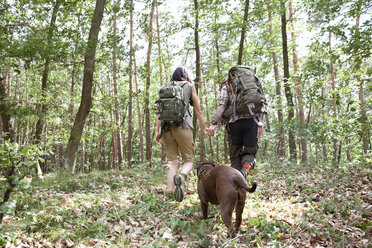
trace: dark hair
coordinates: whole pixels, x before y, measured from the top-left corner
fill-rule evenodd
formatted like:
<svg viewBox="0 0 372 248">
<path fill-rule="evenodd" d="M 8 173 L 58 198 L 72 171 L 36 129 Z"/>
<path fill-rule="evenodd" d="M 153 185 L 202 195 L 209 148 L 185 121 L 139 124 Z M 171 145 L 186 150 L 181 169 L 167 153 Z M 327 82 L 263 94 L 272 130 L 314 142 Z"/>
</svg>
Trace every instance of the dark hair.
<svg viewBox="0 0 372 248">
<path fill-rule="evenodd" d="M 184 67 L 178 67 L 174 72 L 171 79 L 173 81 L 187 81 L 192 82 L 192 79 L 191 79 L 189 74 L 186 68 Z"/>
</svg>

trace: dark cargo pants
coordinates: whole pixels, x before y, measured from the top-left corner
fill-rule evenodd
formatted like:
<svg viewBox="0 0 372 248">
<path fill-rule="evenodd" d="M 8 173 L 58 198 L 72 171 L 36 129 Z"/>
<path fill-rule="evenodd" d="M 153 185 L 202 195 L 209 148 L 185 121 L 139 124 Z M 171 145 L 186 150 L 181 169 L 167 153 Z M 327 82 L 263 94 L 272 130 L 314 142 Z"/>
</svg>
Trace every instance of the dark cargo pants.
<svg viewBox="0 0 372 248">
<path fill-rule="evenodd" d="M 241 119 L 229 124 L 226 127 L 227 129 L 229 148 L 231 166 L 241 171 L 243 162 L 249 162 L 254 168 L 255 162 L 255 156 L 257 152 L 258 148 L 258 124 L 251 118 L 247 119 Z"/>
</svg>

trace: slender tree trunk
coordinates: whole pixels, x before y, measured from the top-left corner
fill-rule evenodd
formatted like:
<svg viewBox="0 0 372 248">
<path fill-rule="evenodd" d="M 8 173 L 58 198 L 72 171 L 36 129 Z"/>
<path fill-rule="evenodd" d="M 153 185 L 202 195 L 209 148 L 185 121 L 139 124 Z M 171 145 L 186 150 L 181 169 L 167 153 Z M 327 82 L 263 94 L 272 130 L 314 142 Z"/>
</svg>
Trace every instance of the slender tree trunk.
<svg viewBox="0 0 372 248">
<path fill-rule="evenodd" d="M 144 161 L 144 153 L 143 134 L 142 128 L 141 113 L 141 108 L 139 96 L 138 82 L 137 77 L 137 70 L 136 63 L 135 54 L 133 54 L 134 70 L 134 74 L 136 93 L 137 111 L 138 124 L 139 132 L 140 147 L 140 151 L 141 163 L 145 162 Z"/>
<path fill-rule="evenodd" d="M 287 99 L 288 111 L 288 122 L 291 122 L 294 117 L 294 104 L 293 102 L 291 88 L 288 82 L 289 78 L 289 63 L 288 54 L 287 35 L 287 31 L 286 24 L 287 26 L 285 2 L 282 2 L 282 14 L 281 18 L 282 26 L 282 36 L 283 56 L 284 76 L 283 80 L 285 89 L 285 94 Z M 291 129 L 289 129 L 288 134 L 289 141 L 290 159 L 292 160 L 296 160 L 297 158 L 295 137 Z"/>
<path fill-rule="evenodd" d="M 200 54 L 199 37 L 199 11 L 198 0 L 194 0 L 195 19 L 194 36 L 195 47 L 196 59 L 196 77 L 195 81 L 196 89 L 198 90 L 201 85 L 201 58 Z M 200 153 L 200 159 L 201 161 L 205 160 L 205 145 L 204 136 L 203 132 L 200 132 L 199 141 L 200 139 L 200 145 L 199 149 Z M 196 124 L 196 114 L 194 114 L 194 138 L 196 138 L 197 127 Z M 200 103 L 202 107 L 202 96 L 200 96 Z M 199 90 L 202 92 L 202 89 Z"/>
<path fill-rule="evenodd" d="M 40 143 L 41 135 L 44 125 L 44 120 L 47 109 L 46 101 L 47 89 L 48 79 L 50 67 L 50 59 L 48 54 L 44 64 L 44 68 L 42 76 L 41 92 L 42 98 L 42 103 L 38 106 L 39 112 L 38 116 L 38 120 L 36 124 L 36 129 L 34 137 L 34 141 L 36 145 Z M 55 28 L 55 24 L 60 4 L 60 0 L 56 0 L 53 10 L 50 25 L 48 31 L 47 37 L 47 41 L 48 45 L 51 45 L 52 41 L 53 33 Z"/>
<path fill-rule="evenodd" d="M 214 161 L 214 152 L 212 140 L 210 135 L 208 138 L 210 150 L 210 160 Z M 208 102 L 208 97 L 206 97 L 205 100 L 206 113 L 207 119 L 206 118 L 207 123 L 210 123 L 211 119 L 210 121 L 209 109 Z M 202 88 L 206 89 L 205 84 L 207 82 L 204 82 L 204 87 Z M 207 94 L 206 90 L 204 90 L 204 93 Z M 216 138 L 218 137 L 217 135 Z"/>
<path fill-rule="evenodd" d="M 85 142 L 83 138 L 81 141 L 80 161 L 80 172 L 84 172 L 85 155 Z"/>
<path fill-rule="evenodd" d="M 117 169 L 117 154 L 116 147 L 117 149 L 116 139 L 117 135 L 116 134 L 116 130 L 115 128 L 112 132 L 111 137 L 112 142 L 111 143 L 112 158 L 111 163 L 111 169 Z M 113 111 L 111 109 L 110 112 L 110 124 L 111 126 L 113 122 L 114 123 Z M 112 97 L 111 93 L 110 96 L 111 97 Z M 110 89 L 110 86 L 109 87 Z"/>
<path fill-rule="evenodd" d="M 116 132 L 115 130 L 116 136 L 116 151 L 118 159 L 118 169 L 121 170 L 121 167 L 123 159 L 122 152 L 122 143 L 121 132 L 119 122 L 120 124 L 119 103 L 118 91 L 117 76 L 117 56 L 116 52 L 117 42 L 117 21 L 116 12 L 114 13 L 113 24 L 113 33 L 114 37 L 113 46 L 113 54 L 112 52 L 113 58 L 113 80 L 114 98 L 115 118 L 115 122 Z M 115 3 L 118 4 L 118 2 Z"/>
<path fill-rule="evenodd" d="M 300 126 L 300 135 L 301 133 L 300 142 L 302 151 L 301 158 L 301 159 L 303 163 L 307 163 L 307 143 L 305 138 L 304 135 L 305 119 L 303 103 L 303 99 L 302 86 L 298 77 L 298 60 L 296 48 L 296 41 L 294 24 L 294 13 L 293 9 L 292 2 L 290 2 L 289 9 L 290 21 L 292 25 L 291 37 L 292 39 L 293 44 L 292 46 L 293 58 L 294 80 L 296 88 L 298 103 L 299 118 L 300 122 L 299 124 Z"/>
<path fill-rule="evenodd" d="M 47 91 L 48 79 L 50 67 L 50 59 L 48 54 L 44 64 L 44 68 L 42 77 L 41 92 L 42 98 L 41 103 L 38 107 L 38 120 L 36 124 L 34 139 L 34 142 L 37 146 L 41 140 L 41 136 L 43 128 L 44 128 L 45 116 L 47 112 L 47 105 L 46 101 Z M 47 42 L 50 46 L 52 42 L 53 33 L 55 28 L 55 24 L 60 5 L 60 0 L 56 0 L 56 2 L 53 9 L 52 14 L 51 20 L 47 35 Z M 36 174 L 39 178 L 42 177 L 42 170 L 37 162 L 36 170 Z M 43 161 L 39 163 L 44 163 Z"/>
<path fill-rule="evenodd" d="M 148 166 L 151 167 L 152 165 L 151 158 L 152 160 L 152 150 L 151 133 L 150 126 L 151 128 L 149 104 L 150 99 L 149 92 L 151 81 L 151 56 L 153 37 L 153 18 L 154 14 L 155 0 L 151 1 L 151 7 L 149 19 L 149 24 L 147 32 L 148 36 L 148 48 L 146 62 L 146 67 L 147 71 L 146 82 L 145 103 L 145 114 L 146 136 L 146 159 L 148 163 Z"/>
<path fill-rule="evenodd" d="M 132 118 L 133 112 L 133 103 L 132 99 L 133 91 L 133 17 L 134 5 L 133 0 L 131 0 L 130 3 L 130 49 L 129 70 L 129 89 L 128 110 L 128 126 L 127 147 L 127 157 L 128 167 L 131 168 L 132 166 L 132 150 L 133 128 L 133 116 Z"/>
<path fill-rule="evenodd" d="M 370 129 L 368 124 L 368 120 L 367 115 L 366 106 L 364 98 L 364 89 L 363 82 L 360 77 L 360 73 L 359 73 L 361 65 L 361 62 L 357 54 L 356 57 L 355 66 L 356 70 L 357 80 L 359 86 L 359 90 L 358 95 L 360 103 L 361 127 L 361 131 L 360 133 L 363 144 L 363 152 L 366 156 L 370 147 L 369 137 Z M 356 39 L 354 39 L 358 42 L 360 38 L 360 33 L 359 29 L 360 23 L 360 10 L 362 2 L 358 0 L 359 10 L 358 15 L 356 19 L 355 32 Z M 358 49 L 359 51 L 359 46 Z"/>
<path fill-rule="evenodd" d="M 9 102 L 8 102 L 4 78 L 0 78 L 0 113 L 2 125 L 2 129 L 4 133 L 4 136 L 5 140 L 10 140 L 8 141 L 13 142 L 15 138 L 15 134 L 11 123 L 11 117 L 9 113 Z"/>
<path fill-rule="evenodd" d="M 74 96 L 75 80 L 75 67 L 76 67 L 74 63 L 72 66 L 71 76 L 71 80 L 70 95 L 70 101 L 69 110 L 71 118 L 71 119 L 73 118 L 74 108 L 74 102 L 73 98 Z"/>
<path fill-rule="evenodd" d="M 89 35 L 84 62 L 84 72 L 82 94 L 81 101 L 71 132 L 67 147 L 67 159 L 71 172 L 74 173 L 75 171 L 75 164 L 77 151 L 84 127 L 85 121 L 90 111 L 92 104 L 92 84 L 93 80 L 95 56 L 96 48 L 98 41 L 98 35 L 104 11 L 105 4 L 105 0 L 97 0 L 95 10 L 93 16 L 92 23 Z"/>
<path fill-rule="evenodd" d="M 330 68 L 331 80 L 331 84 L 332 92 L 335 92 L 335 74 L 333 62 L 333 58 L 332 43 L 331 44 L 332 38 L 332 34 L 333 33 L 329 32 L 329 45 L 330 63 Z M 337 164 L 337 140 L 334 136 L 333 141 L 333 163 Z M 337 119 L 337 109 L 335 96 L 333 96 L 332 107 L 333 105 L 333 118 Z"/>
<path fill-rule="evenodd" d="M 284 124 L 284 119 L 283 115 L 282 104 L 281 87 L 279 71 L 278 66 L 278 60 L 277 55 L 274 50 L 275 45 L 275 41 L 271 37 L 270 41 L 270 48 L 272 49 L 271 56 L 272 54 L 273 64 L 274 76 L 276 84 L 276 101 L 278 108 L 277 112 L 278 116 L 279 128 L 279 135 L 278 154 L 280 158 L 284 159 L 285 157 L 285 145 Z M 274 33 L 273 31 L 271 7 L 271 3 L 267 4 L 269 11 L 269 30 L 270 36 L 273 37 Z"/>
<path fill-rule="evenodd" d="M 239 46 L 238 63 L 240 65 L 242 64 L 243 52 L 245 36 L 247 25 L 249 5 L 249 0 L 246 0 L 245 3 L 244 17 L 242 27 L 241 33 L 241 37 Z"/>
<path fill-rule="evenodd" d="M 217 36 L 215 40 L 216 54 L 216 60 L 217 76 L 215 82 L 216 80 L 219 84 L 221 82 L 219 81 L 223 79 L 221 77 L 220 60 L 219 41 Z M 219 136 L 217 136 L 215 137 L 216 149 L 216 156 L 218 160 L 220 160 L 219 141 Z M 218 108 L 217 107 L 218 98 L 217 93 L 216 82 L 213 86 L 214 97 L 216 104 L 214 109 Z M 225 162 L 227 162 L 227 155 L 228 154 L 224 153 L 225 158 Z M 226 129 L 225 131 L 224 129 L 224 137 L 225 135 Z M 216 16 L 215 17 L 216 19 Z"/>
<path fill-rule="evenodd" d="M 159 77 L 160 83 L 162 86 L 163 82 L 163 77 L 162 79 L 163 73 L 163 65 L 162 52 L 161 45 L 160 32 L 159 17 L 158 6 L 156 6 L 156 19 L 157 33 L 157 37 L 158 49 L 159 57 L 158 55 L 159 61 L 158 60 L 159 66 Z M 166 159 L 166 156 L 164 147 L 162 144 L 161 149 L 161 162 L 164 163 Z"/>
</svg>

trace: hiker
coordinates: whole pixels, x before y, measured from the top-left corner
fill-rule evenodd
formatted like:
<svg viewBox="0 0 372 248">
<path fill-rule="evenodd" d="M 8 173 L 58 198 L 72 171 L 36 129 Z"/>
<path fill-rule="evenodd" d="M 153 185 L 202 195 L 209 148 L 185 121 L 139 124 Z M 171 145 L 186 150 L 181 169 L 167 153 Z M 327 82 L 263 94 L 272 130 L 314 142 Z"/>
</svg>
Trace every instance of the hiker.
<svg viewBox="0 0 372 248">
<path fill-rule="evenodd" d="M 156 131 L 155 135 L 157 144 L 160 145 L 163 143 L 168 160 L 169 168 L 167 176 L 167 190 L 166 195 L 168 196 L 173 193 L 175 200 L 181 202 L 185 194 L 185 181 L 193 167 L 194 144 L 193 141 L 193 127 L 192 118 L 188 105 L 192 105 L 194 109 L 202 130 L 204 134 L 208 134 L 206 128 L 201 109 L 200 104 L 195 87 L 186 68 L 182 67 L 177 67 L 171 78 L 171 82 L 162 87 L 159 91 L 158 110 L 156 118 Z M 180 164 L 182 164 L 180 174 L 178 171 Z M 179 155 L 181 155 L 182 163 L 180 163 Z M 172 94 L 180 95 L 178 97 Z M 169 109 L 167 108 L 173 106 Z"/>
<path fill-rule="evenodd" d="M 229 76 L 225 78 L 221 84 L 220 93 L 220 97 L 214 118 L 211 123 L 211 126 L 207 129 L 209 134 L 213 134 L 220 126 L 225 124 L 228 137 L 229 151 L 231 166 L 241 172 L 245 178 L 251 171 L 254 167 L 256 162 L 255 156 L 258 149 L 258 138 L 263 132 L 262 126 L 263 106 L 266 102 L 262 91 L 262 87 L 258 79 L 254 74 L 252 68 L 241 66 L 234 66 L 229 71 Z M 244 91 L 240 89 L 240 84 L 247 88 L 253 87 L 256 94 L 253 98 L 258 100 L 260 106 L 249 109 L 246 105 L 252 105 L 247 103 L 243 104 L 247 110 L 242 110 L 240 102 L 244 98 L 242 94 L 250 95 L 252 90 Z M 260 95 L 256 92 L 261 90 Z M 242 84 L 245 82 L 247 87 Z"/>
</svg>

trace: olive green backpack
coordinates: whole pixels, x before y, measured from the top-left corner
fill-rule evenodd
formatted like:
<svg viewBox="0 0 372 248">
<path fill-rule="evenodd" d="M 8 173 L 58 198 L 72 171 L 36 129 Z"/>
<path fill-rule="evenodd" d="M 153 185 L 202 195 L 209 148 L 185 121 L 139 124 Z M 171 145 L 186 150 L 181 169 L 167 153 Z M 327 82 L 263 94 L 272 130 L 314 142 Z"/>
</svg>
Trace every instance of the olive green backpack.
<svg viewBox="0 0 372 248">
<path fill-rule="evenodd" d="M 266 99 L 262 88 L 262 84 L 255 74 L 253 68 L 246 66 L 236 65 L 229 70 L 229 80 L 230 88 L 235 99 L 229 108 L 225 112 L 223 117 L 226 119 L 231 117 L 231 115 L 242 114 L 249 114 L 252 116 L 262 113 L 263 108 L 266 103 Z"/>
<path fill-rule="evenodd" d="M 168 83 L 162 86 L 159 91 L 159 99 L 154 103 L 158 103 L 158 108 L 159 120 L 161 120 L 163 124 L 180 125 L 184 121 L 185 115 L 186 110 L 187 112 L 187 107 L 185 103 L 183 88 L 183 86 L 188 83 L 184 81 L 177 84 L 173 82 Z"/>
</svg>

